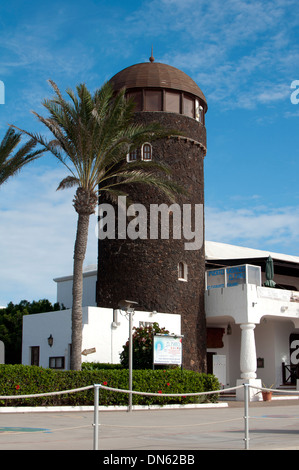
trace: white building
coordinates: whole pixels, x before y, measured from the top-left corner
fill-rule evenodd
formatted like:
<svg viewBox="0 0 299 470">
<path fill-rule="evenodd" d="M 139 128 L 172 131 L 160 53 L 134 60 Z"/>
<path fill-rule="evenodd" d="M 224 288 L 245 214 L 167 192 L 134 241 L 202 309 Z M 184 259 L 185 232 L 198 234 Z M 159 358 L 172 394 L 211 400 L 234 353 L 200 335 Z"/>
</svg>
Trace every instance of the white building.
<svg viewBox="0 0 299 470">
<path fill-rule="evenodd" d="M 252 384 L 280 387 L 296 385 L 296 374 L 299 355 L 299 257 L 267 252 L 211 242 L 206 242 L 207 287 L 205 298 L 208 333 L 208 360 L 210 371 L 213 366 L 213 356 L 216 368 L 220 371 L 223 385 L 232 387 L 247 381 Z M 266 260 L 270 254 L 274 263 L 274 279 L 277 288 L 264 287 Z M 223 286 L 221 277 L 226 274 L 227 283 Z M 238 269 L 229 269 L 228 266 L 238 266 Z M 210 268 L 214 270 L 214 275 L 208 272 Z M 260 280 L 256 270 L 261 270 Z"/>
<path fill-rule="evenodd" d="M 58 311 L 24 316 L 23 321 L 22 363 L 26 365 L 36 365 L 53 368 L 70 369 L 71 339 L 71 309 Z M 119 363 L 122 350 L 129 337 L 129 321 L 128 316 L 122 309 L 108 309 L 91 306 L 84 303 L 83 316 L 82 362 Z M 143 312 L 135 310 L 132 321 L 132 327 L 147 326 L 155 322 L 164 327 L 171 333 L 179 336 L 181 332 L 181 319 L 179 315 L 153 312 Z M 57 280 L 58 300 L 67 307 L 72 306 L 69 302 L 71 290 L 71 285 L 68 277 Z M 87 284 L 91 279 L 90 272 L 84 273 L 84 282 L 88 278 Z M 93 277 L 96 278 L 96 271 Z"/>
<path fill-rule="evenodd" d="M 83 279 L 83 295 L 82 306 L 92 306 L 96 307 L 96 292 L 97 270 L 97 265 L 91 265 L 84 268 Z M 72 289 L 73 275 L 63 277 L 55 278 L 54 281 L 57 285 L 57 302 L 64 306 L 66 308 L 72 308 Z"/>
<path fill-rule="evenodd" d="M 253 384 L 279 387 L 296 385 L 296 373 L 299 360 L 299 257 L 291 256 L 212 242 L 206 242 L 206 286 L 205 301 L 207 328 L 207 353 L 208 371 L 216 375 L 224 387 L 233 387 L 245 380 Z M 54 279 L 57 284 L 57 301 L 68 309 L 61 311 L 25 316 L 23 326 L 23 342 L 22 359 L 23 365 L 36 363 L 45 367 L 69 368 L 71 331 L 72 276 Z M 84 271 L 83 321 L 82 361 L 118 363 L 122 347 L 128 339 L 128 319 L 122 310 L 96 308 L 95 296 L 97 272 L 95 266 L 90 266 Z M 143 312 L 136 311 L 133 320 L 133 327 L 156 322 L 178 336 L 181 332 L 181 316 L 169 313 Z M 270 254 L 274 263 L 274 279 L 277 288 L 264 287 L 266 260 Z"/>
</svg>

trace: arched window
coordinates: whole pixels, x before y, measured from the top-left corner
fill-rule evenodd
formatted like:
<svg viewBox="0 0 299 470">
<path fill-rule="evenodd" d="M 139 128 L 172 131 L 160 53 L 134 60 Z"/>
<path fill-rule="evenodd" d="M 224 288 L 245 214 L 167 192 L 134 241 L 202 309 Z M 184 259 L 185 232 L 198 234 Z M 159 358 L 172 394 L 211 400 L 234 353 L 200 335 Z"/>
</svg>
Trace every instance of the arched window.
<svg viewBox="0 0 299 470">
<path fill-rule="evenodd" d="M 187 264 L 184 262 L 179 262 L 178 265 L 178 280 L 183 281 L 187 281 L 188 279 L 188 271 Z"/>
<path fill-rule="evenodd" d="M 133 162 L 137 160 L 138 154 L 138 150 L 136 149 L 134 150 L 133 150 L 127 154 L 127 161 L 129 162 Z"/>
<path fill-rule="evenodd" d="M 147 143 L 144 143 L 142 146 L 142 160 L 147 161 L 153 160 L 152 159 L 152 148 L 151 144 Z"/>
</svg>

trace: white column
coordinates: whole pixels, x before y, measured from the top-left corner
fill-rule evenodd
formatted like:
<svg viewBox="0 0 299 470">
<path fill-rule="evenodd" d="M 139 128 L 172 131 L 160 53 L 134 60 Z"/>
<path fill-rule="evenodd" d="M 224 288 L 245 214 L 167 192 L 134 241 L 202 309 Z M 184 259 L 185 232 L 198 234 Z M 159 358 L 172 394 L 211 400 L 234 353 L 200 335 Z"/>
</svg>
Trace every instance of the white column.
<svg viewBox="0 0 299 470">
<path fill-rule="evenodd" d="M 256 353 L 255 339 L 254 332 L 255 324 L 250 323 L 240 325 L 241 331 L 241 341 L 240 362 L 241 378 L 248 379 L 255 379 L 256 377 L 257 360 Z"/>
<path fill-rule="evenodd" d="M 237 381 L 237 386 L 242 385 L 246 383 L 252 386 L 252 387 L 249 387 L 249 396 L 251 401 L 261 400 L 261 394 L 256 388 L 251 388 L 255 386 L 262 387 L 261 380 L 256 378 L 257 361 L 255 340 L 254 329 L 256 325 L 253 323 L 240 324 L 241 332 L 241 338 L 240 361 L 241 379 Z M 244 392 L 243 388 L 237 390 L 236 395 L 236 400 L 244 400 Z"/>
</svg>

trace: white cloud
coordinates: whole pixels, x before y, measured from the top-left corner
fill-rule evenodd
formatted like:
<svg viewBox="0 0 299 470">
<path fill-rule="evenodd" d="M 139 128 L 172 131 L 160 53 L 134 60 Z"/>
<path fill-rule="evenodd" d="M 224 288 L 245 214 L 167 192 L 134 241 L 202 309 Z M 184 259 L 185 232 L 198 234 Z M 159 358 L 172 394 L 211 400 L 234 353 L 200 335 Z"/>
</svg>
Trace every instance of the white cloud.
<svg viewBox="0 0 299 470">
<path fill-rule="evenodd" d="M 88 81 L 91 76 L 95 83 L 102 74 L 109 78 L 112 69 L 135 57 L 141 52 L 147 60 L 153 42 L 155 59 L 180 68 L 194 78 L 207 96 L 208 102 L 221 103 L 213 109 L 243 108 L 251 109 L 258 104 L 268 107 L 284 101 L 290 106 L 289 110 L 277 109 L 270 115 L 290 117 L 298 115 L 296 107 L 290 105 L 290 82 L 297 78 L 299 51 L 296 29 L 299 21 L 298 0 L 228 0 L 224 3 L 219 0 L 153 0 L 144 2 L 135 2 L 135 12 L 127 7 L 100 6 L 95 2 L 88 0 L 84 12 L 78 2 L 73 2 L 72 7 L 50 4 L 27 14 L 27 18 L 19 14 L 15 26 L 6 27 L 2 39 L 0 72 L 6 88 L 6 105 L 1 108 L 1 126 L 7 122 L 31 129 L 31 124 L 24 124 L 24 115 L 32 117 L 29 109 L 40 111 L 40 101 L 52 93 L 46 82 L 48 78 L 59 79 L 58 84 L 64 92 L 64 85 L 73 87 L 72 82 L 78 83 L 81 77 Z M 54 277 L 71 273 L 76 223 L 76 215 L 72 205 L 73 190 L 56 193 L 57 184 L 65 174 L 63 169 L 42 166 L 38 164 L 27 168 L 0 190 L 0 244 L 1 254 L 0 277 L 0 305 L 14 298 L 55 297 Z M 299 216 L 297 207 L 269 209 L 254 206 L 249 210 L 223 210 L 206 206 L 207 238 L 232 243 L 241 243 L 260 248 L 262 244 L 281 246 L 276 251 L 288 250 L 298 239 Z M 97 242 L 94 232 L 95 222 L 91 222 L 88 254 L 86 264 L 95 263 L 97 258 Z M 256 113 L 256 121 L 261 122 L 266 118 L 262 113 Z M 80 31 L 80 39 L 73 31 Z M 49 71 L 53 72 L 53 76 L 45 76 Z M 154 47 L 157 41 L 161 49 Z"/>
<path fill-rule="evenodd" d="M 19 174 L 0 189 L 0 228 L 1 238 L 0 243 L 1 255 L 0 278 L 0 305 L 4 305 L 11 300 L 17 302 L 24 298 L 30 300 L 41 298 L 48 298 L 52 301 L 56 301 L 56 285 L 52 278 L 72 274 L 73 254 L 77 217 L 72 204 L 74 190 L 56 191 L 57 185 L 66 174 L 62 167 L 53 167 L 36 164 L 27 167 Z M 221 209 L 214 207 L 206 207 L 205 211 L 206 239 L 235 244 L 240 244 L 251 247 L 295 254 L 294 248 L 299 237 L 299 207 L 268 208 L 264 206 L 252 206 L 248 209 Z M 92 216 L 90 224 L 88 248 L 85 265 L 97 263 L 96 216 Z M 251 203 L 259 201 L 259 195 L 252 196 Z"/>
<path fill-rule="evenodd" d="M 295 255 L 299 255 L 298 247 L 294 253 L 294 246 L 297 247 L 297 241 L 299 237 L 299 207 L 291 207 L 269 208 L 262 206 L 258 206 L 247 209 L 235 209 L 224 210 L 213 207 L 206 207 L 205 211 L 206 225 L 206 239 L 227 243 L 236 244 L 242 244 L 249 247 L 263 249 L 267 247 L 273 251 L 289 253 Z"/>
<path fill-rule="evenodd" d="M 56 285 L 53 281 L 54 277 L 71 274 L 77 217 L 72 204 L 74 190 L 56 191 L 59 182 L 65 176 L 65 172 L 61 167 L 52 169 L 48 167 L 33 165 L 27 167 L 18 175 L 0 188 L 0 227 L 1 239 L 0 243 L 1 253 L 0 280 L 0 304 L 4 305 L 12 299 L 16 301 L 23 299 L 31 300 L 41 298 L 48 298 L 54 302 L 56 298 Z M 96 263 L 97 257 L 97 242 L 94 230 L 95 220 L 91 219 L 89 243 L 86 264 Z"/>
<path fill-rule="evenodd" d="M 91 14 L 82 13 L 76 2 L 69 12 L 66 5 L 58 8 L 53 18 L 50 5 L 33 13 L 31 28 L 19 19 L 18 28 L 7 30 L 1 44 L 2 58 L 0 66 L 0 73 L 9 75 L 15 69 L 27 71 L 32 84 L 22 85 L 23 91 L 17 99 L 23 102 L 23 96 L 34 92 L 44 84 L 44 71 L 53 71 L 55 76 L 47 77 L 62 80 L 83 77 L 96 78 L 92 68 L 98 60 L 100 74 L 101 53 L 108 57 L 107 50 L 112 64 L 116 56 L 127 56 L 129 50 L 132 55 L 136 49 L 136 43 L 148 41 L 148 53 L 144 52 L 146 61 L 150 51 L 150 45 L 154 43 L 154 55 L 157 59 L 183 69 L 193 77 L 203 89 L 210 101 L 225 102 L 226 107 L 252 108 L 258 103 L 268 104 L 285 98 L 282 88 L 287 80 L 291 80 L 291 72 L 297 69 L 299 50 L 295 36 L 298 23 L 298 3 L 294 0 L 251 1 L 237 0 L 226 0 L 225 5 L 219 0 L 154 0 L 140 3 L 134 10 L 127 8 L 119 11 L 112 7 L 105 7 L 86 2 Z M 83 40 L 71 35 L 71 22 L 84 27 Z M 104 7 L 107 20 L 94 21 Z M 155 43 L 167 44 L 162 48 L 171 52 L 161 54 Z M 40 90 L 42 98 L 48 94 Z M 28 109 L 27 102 L 20 105 Z"/>
<path fill-rule="evenodd" d="M 171 32 L 176 31 L 177 38 L 172 35 L 172 51 L 161 57 L 161 61 L 171 64 L 189 73 L 204 91 L 209 101 L 223 103 L 222 109 L 240 108 L 251 109 L 258 104 L 268 105 L 280 101 L 287 101 L 289 96 L 287 88 L 293 75 L 297 70 L 299 49 L 295 37 L 298 24 L 298 3 L 292 0 L 285 2 L 278 0 L 262 2 L 258 0 L 251 1 L 229 0 L 224 4 L 218 0 L 213 0 L 200 2 L 190 1 L 182 14 L 183 1 L 167 0 L 158 4 L 155 0 L 150 3 L 152 11 L 155 5 L 159 10 L 159 15 L 154 16 L 155 28 L 160 26 L 161 36 L 165 28 Z M 148 28 L 151 32 L 151 21 Z M 136 11 L 134 18 L 138 20 Z M 176 42 L 179 46 L 176 52 Z"/>
</svg>

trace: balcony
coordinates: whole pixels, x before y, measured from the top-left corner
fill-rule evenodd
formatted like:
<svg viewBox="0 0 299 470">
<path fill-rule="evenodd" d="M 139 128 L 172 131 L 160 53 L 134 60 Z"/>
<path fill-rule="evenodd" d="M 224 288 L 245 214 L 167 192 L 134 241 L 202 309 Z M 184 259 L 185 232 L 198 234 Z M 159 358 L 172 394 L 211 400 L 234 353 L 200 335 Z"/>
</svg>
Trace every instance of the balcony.
<svg viewBox="0 0 299 470">
<path fill-rule="evenodd" d="M 245 264 L 243 265 L 233 266 L 224 268 L 209 270 L 206 271 L 206 289 L 208 290 L 218 288 L 232 287 L 245 284 L 254 284 L 261 287 L 261 267 Z"/>
<path fill-rule="evenodd" d="M 237 323 L 260 323 L 261 318 L 265 316 L 279 317 L 293 319 L 295 327 L 299 327 L 299 292 L 261 286 L 261 272 L 260 267 L 249 265 L 243 265 L 206 271 L 206 287 L 205 298 L 206 314 L 207 320 L 231 318 Z"/>
</svg>

